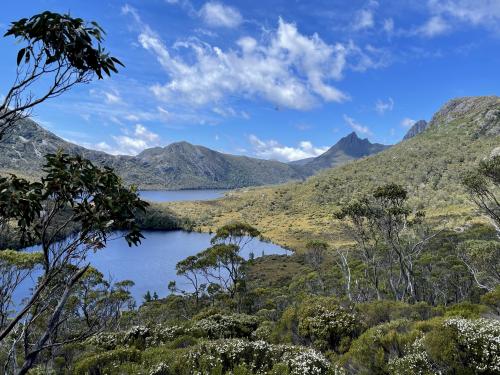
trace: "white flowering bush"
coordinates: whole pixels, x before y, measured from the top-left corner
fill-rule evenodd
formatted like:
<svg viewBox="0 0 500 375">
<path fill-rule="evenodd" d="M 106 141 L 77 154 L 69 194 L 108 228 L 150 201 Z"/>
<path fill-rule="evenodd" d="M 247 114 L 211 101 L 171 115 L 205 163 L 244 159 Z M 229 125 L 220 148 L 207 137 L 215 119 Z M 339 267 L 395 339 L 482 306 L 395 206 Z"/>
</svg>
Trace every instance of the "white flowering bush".
<svg viewBox="0 0 500 375">
<path fill-rule="evenodd" d="M 162 345 L 174 340 L 183 335 L 190 333 L 190 329 L 179 325 L 165 326 L 159 325 L 152 327 L 142 326 L 134 326 L 123 332 L 103 332 L 96 335 L 87 340 L 87 344 L 97 347 L 101 349 L 110 350 L 120 347 L 134 347 L 143 349 L 149 347 Z"/>
<path fill-rule="evenodd" d="M 432 361 L 425 349 L 424 344 L 424 336 L 422 336 L 406 347 L 406 354 L 401 357 L 397 357 L 390 360 L 388 365 L 389 373 L 393 375 L 428 375 L 441 374 Z"/>
<path fill-rule="evenodd" d="M 500 321 L 496 320 L 482 318 L 473 320 L 460 318 L 453 318 L 445 321 L 444 325 L 452 330 L 456 336 L 455 338 L 459 346 L 459 350 L 466 356 L 469 365 L 476 373 L 486 373 L 491 374 L 496 373 L 500 373 Z"/>
<path fill-rule="evenodd" d="M 101 332 L 89 338 L 86 343 L 92 346 L 97 347 L 101 349 L 110 350 L 114 349 L 121 344 L 120 334 L 115 332 Z"/>
<path fill-rule="evenodd" d="M 259 325 L 259 319 L 253 316 L 242 314 L 225 315 L 215 314 L 195 322 L 192 327 L 192 331 L 197 333 L 200 336 L 212 339 L 227 338 L 249 338 Z"/>
<path fill-rule="evenodd" d="M 312 349 L 288 345 L 274 345 L 261 341 L 249 341 L 241 339 L 228 339 L 224 340 L 207 341 L 200 344 L 186 355 L 186 362 L 193 374 L 203 375 L 212 373 L 216 370 L 223 374 L 229 373 L 238 366 L 244 365 L 255 374 L 268 374 L 278 363 L 287 368 L 287 373 L 291 375 L 308 375 L 341 374 L 322 354 Z"/>
<path fill-rule="evenodd" d="M 167 363 L 161 362 L 155 366 L 150 370 L 148 375 L 169 375 L 171 374 L 171 370 Z"/>
<path fill-rule="evenodd" d="M 312 304 L 304 306 L 299 313 L 299 334 L 309 341 L 319 349 L 324 350 L 334 349 L 342 351 L 345 348 L 339 348 L 343 342 L 350 342 L 350 339 L 354 337 L 358 329 L 358 325 L 357 316 L 338 305 L 328 306 L 324 306 L 317 304 Z"/>
</svg>

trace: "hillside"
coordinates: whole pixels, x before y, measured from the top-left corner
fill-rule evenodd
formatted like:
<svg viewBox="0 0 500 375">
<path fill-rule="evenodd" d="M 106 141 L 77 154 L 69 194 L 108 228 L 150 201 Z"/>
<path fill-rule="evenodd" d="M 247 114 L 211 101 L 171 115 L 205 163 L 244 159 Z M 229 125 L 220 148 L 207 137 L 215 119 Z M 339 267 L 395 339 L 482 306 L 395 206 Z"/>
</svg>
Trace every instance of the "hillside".
<svg viewBox="0 0 500 375">
<path fill-rule="evenodd" d="M 475 218 L 469 215 L 471 207 L 459 183 L 460 174 L 491 153 L 494 148 L 500 146 L 500 98 L 496 96 L 485 97 L 468 97 L 452 100 L 444 105 L 433 117 L 426 131 L 370 157 L 355 161 L 343 166 L 323 171 L 303 182 L 291 183 L 275 187 L 248 189 L 237 192 L 224 199 L 211 202 L 169 204 L 177 213 L 194 219 L 200 228 L 208 230 L 235 219 L 242 220 L 259 227 L 265 236 L 282 245 L 300 249 L 306 238 L 321 237 L 336 243 L 342 243 L 344 237 L 337 222 L 332 219 L 332 212 L 341 202 L 349 200 L 387 182 L 401 183 L 408 189 L 414 201 L 427 210 L 429 216 L 441 221 L 446 215 L 449 225 L 465 225 Z"/>
<path fill-rule="evenodd" d="M 311 175 L 317 171 L 342 165 L 354 160 L 375 154 L 389 147 L 389 146 L 376 143 L 372 143 L 367 139 L 360 139 L 354 131 L 348 135 L 342 138 L 333 146 L 324 153 L 315 158 L 311 158 L 295 162 L 303 168 L 305 172 Z"/>
<path fill-rule="evenodd" d="M 282 183 L 294 179 L 301 179 L 302 175 L 289 165 L 275 161 L 258 159 L 242 156 L 236 156 L 217 152 L 202 146 L 195 146 L 185 142 L 177 142 L 163 148 L 158 147 L 145 150 L 136 157 L 145 165 L 151 166 L 157 175 L 161 176 L 164 185 L 173 188 L 229 188 Z"/>
<path fill-rule="evenodd" d="M 201 146 L 195 146 L 185 142 L 175 143 L 163 148 L 158 147 L 145 150 L 135 157 L 122 155 L 116 156 L 84 148 L 66 141 L 30 120 L 23 120 L 0 146 L 0 173 L 13 172 L 28 177 L 40 176 L 44 160 L 43 155 L 62 149 L 71 154 L 79 154 L 100 165 L 110 166 L 129 184 L 134 184 L 143 189 L 185 189 L 208 188 L 233 188 L 281 183 L 302 177 L 301 173 L 291 166 L 279 162 L 225 154 L 217 152 Z"/>
</svg>

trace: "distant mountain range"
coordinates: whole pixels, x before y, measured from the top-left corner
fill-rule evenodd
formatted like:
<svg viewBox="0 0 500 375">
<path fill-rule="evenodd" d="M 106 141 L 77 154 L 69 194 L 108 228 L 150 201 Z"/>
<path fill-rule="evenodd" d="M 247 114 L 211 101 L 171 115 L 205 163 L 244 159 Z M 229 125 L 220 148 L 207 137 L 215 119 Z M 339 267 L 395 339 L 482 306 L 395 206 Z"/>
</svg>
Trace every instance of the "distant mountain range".
<svg viewBox="0 0 500 375">
<path fill-rule="evenodd" d="M 391 146 L 389 146 L 376 143 L 372 143 L 367 139 L 360 139 L 354 131 L 338 141 L 337 143 L 324 153 L 317 157 L 296 161 L 291 165 L 298 165 L 307 173 L 311 175 L 320 170 L 335 167 L 360 158 L 375 154 Z"/>
<path fill-rule="evenodd" d="M 216 202 L 182 203 L 174 207 L 175 214 L 186 216 L 195 223 L 206 228 L 216 228 L 231 220 L 243 220 L 256 227 L 274 242 L 286 247 L 298 249 L 303 248 L 305 236 L 328 239 L 340 246 L 345 246 L 345 228 L 341 223 L 332 219 L 332 212 L 341 204 L 371 193 L 375 188 L 388 183 L 395 183 L 405 186 L 412 202 L 425 210 L 433 222 L 442 225 L 458 225 L 459 230 L 468 226 L 475 227 L 479 221 L 475 219 L 478 212 L 471 205 L 461 181 L 462 177 L 468 170 L 477 168 L 478 162 L 490 156 L 500 154 L 500 96 L 495 96 L 458 98 L 445 103 L 425 126 L 416 124 L 415 128 L 410 130 L 407 139 L 376 154 L 332 169 L 327 169 L 301 183 L 289 183 L 278 186 L 251 189 L 245 192 L 235 192 L 230 199 L 223 199 Z"/>
<path fill-rule="evenodd" d="M 136 185 L 141 189 L 189 189 L 212 188 L 236 188 L 250 186 L 277 184 L 293 180 L 301 180 L 312 175 L 322 169 L 334 167 L 367 156 L 380 152 L 390 146 L 370 143 L 367 139 L 360 139 L 354 132 L 343 138 L 321 156 L 288 163 L 232 155 L 218 152 L 202 146 L 196 146 L 186 142 L 173 143 L 165 147 L 148 148 L 136 156 L 112 155 L 99 151 L 91 150 L 64 140 L 31 120 L 23 120 L 6 139 L 0 143 L 0 173 L 15 173 L 28 177 L 38 177 L 42 174 L 43 156 L 48 153 L 53 153 L 60 149 L 74 155 L 79 154 L 100 165 L 106 165 L 113 168 L 127 183 Z"/>
</svg>

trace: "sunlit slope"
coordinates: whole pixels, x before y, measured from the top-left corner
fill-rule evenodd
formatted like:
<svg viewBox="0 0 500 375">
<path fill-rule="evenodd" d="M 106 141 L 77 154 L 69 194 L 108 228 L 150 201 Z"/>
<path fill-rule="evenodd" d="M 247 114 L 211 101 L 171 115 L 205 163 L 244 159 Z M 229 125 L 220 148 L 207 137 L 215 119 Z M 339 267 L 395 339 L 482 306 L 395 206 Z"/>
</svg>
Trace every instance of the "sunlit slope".
<svg viewBox="0 0 500 375">
<path fill-rule="evenodd" d="M 435 114 L 427 130 L 376 155 L 325 171 L 303 182 L 293 183 L 272 187 L 241 190 L 223 199 L 211 202 L 174 203 L 169 205 L 180 215 L 193 218 L 201 229 L 208 230 L 232 220 L 242 220 L 260 228 L 265 236 L 280 244 L 299 249 L 308 238 L 319 236 L 336 243 L 343 243 L 343 238 L 339 224 L 333 220 L 332 213 L 340 203 L 370 191 L 375 187 L 388 182 L 395 182 L 406 186 L 412 196 L 412 200 L 427 210 L 429 216 L 441 221 L 446 218 L 449 226 L 463 225 L 477 218 L 460 184 L 460 175 L 490 153 L 500 145 L 500 97 L 486 97 L 469 97 L 452 100 Z"/>
</svg>

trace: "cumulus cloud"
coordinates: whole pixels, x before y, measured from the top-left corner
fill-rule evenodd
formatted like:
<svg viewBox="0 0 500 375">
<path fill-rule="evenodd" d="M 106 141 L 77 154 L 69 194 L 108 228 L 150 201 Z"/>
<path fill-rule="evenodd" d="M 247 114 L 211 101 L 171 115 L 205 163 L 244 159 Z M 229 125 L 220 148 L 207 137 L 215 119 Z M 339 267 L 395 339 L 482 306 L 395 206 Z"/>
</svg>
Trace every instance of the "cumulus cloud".
<svg viewBox="0 0 500 375">
<path fill-rule="evenodd" d="M 160 138 L 159 135 L 151 131 L 141 124 L 136 124 L 133 131 L 125 130 L 124 134 L 112 137 L 116 145 L 110 145 L 105 142 L 101 142 L 94 145 L 94 148 L 108 153 L 115 154 L 135 155 L 147 148 L 159 145 Z"/>
<path fill-rule="evenodd" d="M 373 135 L 372 131 L 368 127 L 361 124 L 356 121 L 351 117 L 344 115 L 343 117 L 345 122 L 355 131 L 360 134 L 365 135 Z"/>
<path fill-rule="evenodd" d="M 404 118 L 401 122 L 401 126 L 405 128 L 409 128 L 415 124 L 416 122 L 417 121 L 410 118 Z"/>
<path fill-rule="evenodd" d="M 392 111 L 394 107 L 394 102 L 392 98 L 387 98 L 389 99 L 385 102 L 382 100 L 378 99 L 376 103 L 375 104 L 375 109 L 378 113 L 382 115 L 387 111 Z"/>
<path fill-rule="evenodd" d="M 199 12 L 200 16 L 207 25 L 214 27 L 223 27 L 232 28 L 236 27 L 242 23 L 243 18 L 238 10 L 234 7 L 228 6 L 216 1 L 209 1 L 203 5 Z"/>
<path fill-rule="evenodd" d="M 254 135 L 249 135 L 249 141 L 253 148 L 255 155 L 262 158 L 269 159 L 278 160 L 286 162 L 303 159 L 320 155 L 328 150 L 328 147 L 316 147 L 309 141 L 301 141 L 297 147 L 285 146 L 274 140 L 262 140 Z"/>
<path fill-rule="evenodd" d="M 151 88 L 156 97 L 167 102 L 180 101 L 193 106 L 201 106 L 213 103 L 219 103 L 228 97 L 236 95 L 252 99 L 257 98 L 267 100 L 278 106 L 300 110 L 310 109 L 321 101 L 332 102 L 341 102 L 349 99 L 348 95 L 335 87 L 331 82 L 342 79 L 345 69 L 362 70 L 379 67 L 383 64 L 382 52 L 371 46 L 361 49 L 352 42 L 331 44 L 325 42 L 316 34 L 309 36 L 301 34 L 295 24 L 287 22 L 280 18 L 277 29 L 269 31 L 258 40 L 249 36 L 240 38 L 236 46 L 225 51 L 220 48 L 193 38 L 178 42 L 171 48 L 167 48 L 158 35 L 145 25 L 139 36 L 140 45 L 154 54 L 170 79 L 166 84 L 156 84 Z"/>
</svg>

